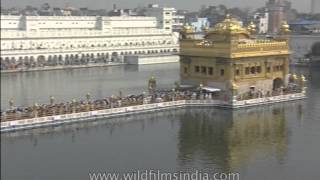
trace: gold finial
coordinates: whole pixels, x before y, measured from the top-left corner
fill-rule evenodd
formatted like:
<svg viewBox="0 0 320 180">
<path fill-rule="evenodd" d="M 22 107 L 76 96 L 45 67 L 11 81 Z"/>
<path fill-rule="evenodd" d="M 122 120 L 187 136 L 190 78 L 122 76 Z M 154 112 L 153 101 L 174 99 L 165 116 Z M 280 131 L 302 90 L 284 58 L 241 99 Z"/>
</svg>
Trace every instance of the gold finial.
<svg viewBox="0 0 320 180">
<path fill-rule="evenodd" d="M 306 81 L 306 79 L 304 75 L 301 75 L 300 80 L 300 86 L 303 87 L 304 87 L 304 85 Z"/>
<path fill-rule="evenodd" d="M 248 32 L 250 32 L 252 34 L 256 32 L 256 26 L 253 21 L 251 21 L 247 28 Z"/>
<path fill-rule="evenodd" d="M 298 79 L 296 74 L 294 74 L 292 75 L 293 79 L 293 80 L 297 80 Z"/>
<path fill-rule="evenodd" d="M 183 26 L 182 31 L 184 33 L 193 33 L 193 27 L 188 24 L 187 24 Z"/>
<path fill-rule="evenodd" d="M 209 31 L 209 27 L 207 26 L 203 26 L 202 28 L 203 32 L 207 33 Z"/>
<path fill-rule="evenodd" d="M 231 20 L 232 17 L 231 16 L 228 12 L 225 17 L 226 20 Z"/>
<path fill-rule="evenodd" d="M 290 32 L 290 27 L 286 21 L 283 21 L 280 28 L 281 33 L 286 34 Z"/>
<path fill-rule="evenodd" d="M 232 90 L 238 90 L 239 86 L 234 82 L 232 82 L 231 87 Z"/>
<path fill-rule="evenodd" d="M 236 20 L 237 19 L 232 18 L 230 14 L 227 14 L 224 20 L 221 22 L 215 25 L 208 33 L 209 35 L 212 34 L 225 34 L 234 35 L 241 34 L 250 35 L 245 27 L 244 29 L 240 21 Z"/>
<path fill-rule="evenodd" d="M 304 75 L 301 75 L 300 80 L 302 82 L 306 82 L 307 81 Z"/>
</svg>

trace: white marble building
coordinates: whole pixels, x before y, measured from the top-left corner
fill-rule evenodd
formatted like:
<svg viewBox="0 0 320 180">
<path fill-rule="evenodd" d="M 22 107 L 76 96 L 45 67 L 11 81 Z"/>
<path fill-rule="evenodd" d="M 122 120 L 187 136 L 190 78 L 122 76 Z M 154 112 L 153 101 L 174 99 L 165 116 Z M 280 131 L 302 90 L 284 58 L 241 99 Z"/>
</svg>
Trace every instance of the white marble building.
<svg viewBox="0 0 320 180">
<path fill-rule="evenodd" d="M 146 10 L 145 15 L 148 16 L 156 17 L 158 19 L 157 24 L 158 27 L 161 28 L 165 29 L 168 31 L 174 31 L 179 32 L 182 28 L 185 22 L 185 17 L 181 15 L 177 15 L 177 12 L 175 8 L 160 7 L 158 4 L 150 4 L 148 8 L 146 8 Z"/>
<path fill-rule="evenodd" d="M 155 17 L 149 16 L 125 16 L 103 17 L 65 16 L 9 16 L 5 15 L 1 16 L 1 63 L 9 61 L 20 62 L 24 63 L 26 61 L 35 63 L 39 63 L 45 61 L 62 62 L 68 60 L 77 60 L 81 61 L 91 59 L 116 60 L 123 59 L 124 55 L 129 55 L 170 53 L 179 51 L 178 37 L 178 33 L 172 31 L 172 18 L 173 8 L 163 8 L 162 16 Z"/>
<path fill-rule="evenodd" d="M 262 13 L 256 12 L 258 13 L 254 14 L 254 19 L 257 24 L 258 29 L 258 33 L 263 34 L 267 33 L 268 31 L 269 15 L 269 14 L 267 11 Z"/>
</svg>

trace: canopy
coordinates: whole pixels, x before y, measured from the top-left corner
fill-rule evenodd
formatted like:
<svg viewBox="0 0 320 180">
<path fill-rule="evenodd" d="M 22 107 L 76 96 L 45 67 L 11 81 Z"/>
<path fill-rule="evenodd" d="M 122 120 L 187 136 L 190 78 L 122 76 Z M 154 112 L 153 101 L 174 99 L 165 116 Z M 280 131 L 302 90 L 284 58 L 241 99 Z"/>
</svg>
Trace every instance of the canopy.
<svg viewBox="0 0 320 180">
<path fill-rule="evenodd" d="M 210 92 L 218 92 L 222 90 L 220 89 L 211 87 L 205 86 L 203 87 L 202 88 L 202 89 Z"/>
</svg>

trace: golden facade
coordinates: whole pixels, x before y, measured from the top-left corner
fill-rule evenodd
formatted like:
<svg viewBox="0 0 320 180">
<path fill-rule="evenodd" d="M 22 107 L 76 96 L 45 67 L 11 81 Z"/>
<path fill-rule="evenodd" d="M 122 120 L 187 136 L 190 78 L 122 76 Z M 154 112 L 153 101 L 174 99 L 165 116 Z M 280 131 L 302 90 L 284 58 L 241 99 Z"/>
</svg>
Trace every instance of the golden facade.
<svg viewBox="0 0 320 180">
<path fill-rule="evenodd" d="M 285 34 L 289 31 L 286 23 L 283 24 L 282 35 L 276 38 L 270 39 L 264 39 L 256 38 L 255 34 L 255 25 L 251 23 L 247 28 L 243 27 L 240 22 L 227 15 L 226 19 L 222 22 L 218 24 L 213 28 L 208 30 L 205 36 L 201 39 L 195 38 L 190 27 L 183 29 L 181 33 L 180 52 L 180 76 L 182 84 L 198 85 L 202 85 L 221 89 L 224 92 L 235 94 L 243 94 L 253 89 L 262 93 L 266 94 L 285 85 L 289 69 L 289 49 L 288 40 Z"/>
</svg>

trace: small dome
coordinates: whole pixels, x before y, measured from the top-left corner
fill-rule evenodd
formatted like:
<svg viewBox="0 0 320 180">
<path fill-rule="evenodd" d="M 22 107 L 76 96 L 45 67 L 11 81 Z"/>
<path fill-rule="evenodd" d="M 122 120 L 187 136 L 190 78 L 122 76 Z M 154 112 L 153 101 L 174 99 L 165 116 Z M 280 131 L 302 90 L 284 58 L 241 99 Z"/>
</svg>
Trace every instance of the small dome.
<svg viewBox="0 0 320 180">
<path fill-rule="evenodd" d="M 208 32 L 209 31 L 209 27 L 208 26 L 204 26 L 203 28 L 202 26 L 202 30 L 205 32 Z"/>
<path fill-rule="evenodd" d="M 189 25 L 185 25 L 184 27 L 183 25 L 182 32 L 187 33 L 193 33 L 193 27 Z"/>
<path fill-rule="evenodd" d="M 233 90 L 238 90 L 239 86 L 233 81 L 232 80 L 228 83 L 230 83 L 230 89 Z"/>
<path fill-rule="evenodd" d="M 290 27 L 286 21 L 283 21 L 281 25 L 281 28 L 280 29 L 282 33 L 289 33 L 290 31 L 289 27 L 290 29 Z"/>
<path fill-rule="evenodd" d="M 256 31 L 256 26 L 251 20 L 251 22 L 248 26 L 247 28 L 248 32 L 253 33 L 257 32 Z"/>
<path fill-rule="evenodd" d="M 243 33 L 248 34 L 247 30 L 246 29 L 242 27 L 241 22 L 233 18 L 228 14 L 225 19 L 225 20 L 220 23 L 219 23 L 212 29 L 211 33 L 222 33 L 220 34 L 226 33 L 235 34 L 239 34 Z"/>
</svg>

